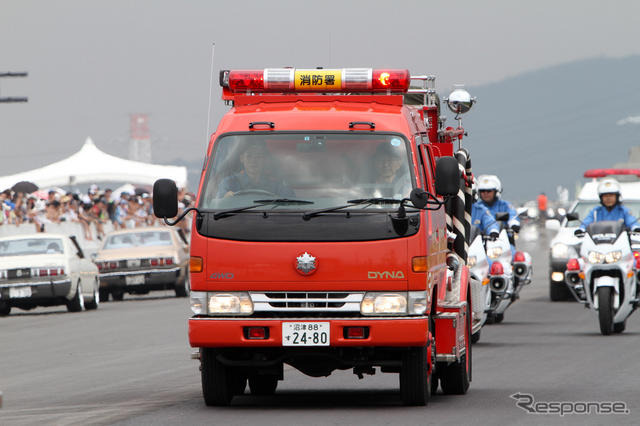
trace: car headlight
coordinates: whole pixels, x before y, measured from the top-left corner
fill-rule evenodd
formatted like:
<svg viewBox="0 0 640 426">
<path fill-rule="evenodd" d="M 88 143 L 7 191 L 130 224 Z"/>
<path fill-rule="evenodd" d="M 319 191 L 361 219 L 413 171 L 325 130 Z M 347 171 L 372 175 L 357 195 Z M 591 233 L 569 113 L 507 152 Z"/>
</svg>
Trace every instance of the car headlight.
<svg viewBox="0 0 640 426">
<path fill-rule="evenodd" d="M 477 262 L 477 260 L 476 256 L 469 256 L 467 259 L 467 265 L 469 268 L 473 268 L 476 264 Z"/>
<path fill-rule="evenodd" d="M 503 249 L 500 247 L 492 247 L 487 250 L 487 254 L 490 259 L 495 259 L 499 258 L 502 254 L 503 253 Z"/>
<path fill-rule="evenodd" d="M 207 314 L 212 315 L 223 315 L 227 314 L 236 315 L 251 315 L 253 312 L 253 303 L 248 293 L 244 292 L 230 292 L 228 293 L 208 293 L 207 308 Z"/>
<path fill-rule="evenodd" d="M 610 252 L 605 255 L 605 262 L 608 263 L 614 263 L 619 261 L 622 257 L 622 251 L 618 250 L 619 251 L 614 251 Z"/>
<path fill-rule="evenodd" d="M 407 298 L 406 293 L 402 294 L 398 293 L 366 293 L 361 303 L 361 313 L 364 315 L 378 315 L 401 314 L 407 314 Z M 426 309 L 426 300 L 425 302 L 425 311 Z"/>
<path fill-rule="evenodd" d="M 589 262 L 593 264 L 604 263 L 605 259 L 605 255 L 601 253 L 594 251 L 590 251 L 588 254 L 587 259 Z"/>
<path fill-rule="evenodd" d="M 569 257 L 569 247 L 565 244 L 561 243 L 557 243 L 552 246 L 551 250 L 551 254 L 552 258 L 561 258 L 565 259 Z"/>
</svg>

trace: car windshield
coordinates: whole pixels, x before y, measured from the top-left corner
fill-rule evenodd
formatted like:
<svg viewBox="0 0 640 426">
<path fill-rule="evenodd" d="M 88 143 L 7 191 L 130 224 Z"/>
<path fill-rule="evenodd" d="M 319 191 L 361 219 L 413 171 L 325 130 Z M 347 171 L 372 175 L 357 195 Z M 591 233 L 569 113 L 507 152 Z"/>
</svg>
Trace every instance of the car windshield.
<svg viewBox="0 0 640 426">
<path fill-rule="evenodd" d="M 140 232 L 134 232 L 112 235 L 108 237 L 103 248 L 106 249 L 113 249 L 137 247 L 158 246 L 168 246 L 172 244 L 170 235 L 168 231 L 142 231 Z"/>
<path fill-rule="evenodd" d="M 52 254 L 63 254 L 63 243 L 61 239 L 55 238 L 24 238 L 26 239 L 21 239 L 5 241 L 0 242 L 0 256 L 14 256 L 29 255 Z"/>
<path fill-rule="evenodd" d="M 280 209 L 305 211 L 345 204 L 348 200 L 381 197 L 400 199 L 408 196 L 413 187 L 409 158 L 407 154 L 407 141 L 403 136 L 393 134 L 331 133 L 317 133 L 256 134 L 226 135 L 217 140 L 198 206 L 202 209 L 230 209 L 249 206 L 270 200 L 270 204 L 249 211 Z M 397 209 L 398 205 L 370 204 L 353 207 L 372 209 Z"/>
<path fill-rule="evenodd" d="M 568 221 L 565 226 L 570 227 L 575 227 L 579 226 L 584 219 L 594 207 L 600 206 L 600 201 L 587 201 L 581 200 L 577 202 L 574 208 L 571 212 L 575 212 L 579 214 L 579 218 L 576 220 Z M 632 215 L 637 218 L 640 218 L 640 200 L 630 200 L 626 201 L 623 201 L 623 205 L 627 207 Z"/>
</svg>

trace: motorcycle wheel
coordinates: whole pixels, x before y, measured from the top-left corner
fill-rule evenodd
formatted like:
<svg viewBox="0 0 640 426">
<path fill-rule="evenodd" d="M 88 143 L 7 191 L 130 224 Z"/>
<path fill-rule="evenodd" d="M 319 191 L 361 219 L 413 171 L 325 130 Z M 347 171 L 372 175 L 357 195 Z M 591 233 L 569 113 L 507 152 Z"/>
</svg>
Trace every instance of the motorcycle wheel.
<svg viewBox="0 0 640 426">
<path fill-rule="evenodd" d="M 626 319 L 625 321 L 618 323 L 614 323 L 613 325 L 613 329 L 614 333 L 621 333 L 625 331 L 626 327 Z"/>
<path fill-rule="evenodd" d="M 476 331 L 478 332 L 472 334 L 471 339 L 471 343 L 475 344 L 476 343 L 480 340 L 481 334 L 481 330 Z"/>
<path fill-rule="evenodd" d="M 559 283 L 550 281 L 549 294 L 551 301 L 563 301 L 570 300 L 571 295 L 565 283 L 561 282 Z"/>
<path fill-rule="evenodd" d="M 598 311 L 600 330 L 602 335 L 610 335 L 613 330 L 613 295 L 611 287 L 601 287 L 597 290 L 597 294 L 599 305 Z"/>
<path fill-rule="evenodd" d="M 495 317 L 495 322 L 497 323 L 501 323 L 504 319 L 504 313 L 500 313 L 502 314 L 496 314 Z"/>
</svg>

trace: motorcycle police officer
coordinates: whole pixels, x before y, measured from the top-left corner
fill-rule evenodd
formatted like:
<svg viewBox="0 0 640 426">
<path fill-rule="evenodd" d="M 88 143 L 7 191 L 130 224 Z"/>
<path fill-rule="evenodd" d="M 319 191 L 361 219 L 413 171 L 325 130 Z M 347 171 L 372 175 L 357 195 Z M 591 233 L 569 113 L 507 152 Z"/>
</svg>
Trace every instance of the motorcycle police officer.
<svg viewBox="0 0 640 426">
<path fill-rule="evenodd" d="M 587 226 L 598 221 L 614 221 L 623 220 L 626 227 L 635 231 L 640 229 L 640 225 L 637 219 L 632 215 L 627 207 L 622 205 L 620 184 L 616 180 L 611 178 L 601 180 L 597 189 L 601 205 L 593 208 L 584 219 L 579 227 L 575 232 L 576 237 L 584 235 Z"/>
<path fill-rule="evenodd" d="M 494 217 L 498 213 L 503 212 L 507 212 L 509 215 L 507 226 L 517 233 L 520 229 L 520 223 L 515 208 L 508 201 L 500 199 L 500 195 L 502 191 L 502 186 L 498 177 L 494 175 L 482 175 L 478 177 L 478 190 L 480 199 L 477 203 L 481 204 L 489 210 Z M 515 249 L 513 241 L 511 241 L 512 246 L 512 250 L 515 254 Z"/>
</svg>

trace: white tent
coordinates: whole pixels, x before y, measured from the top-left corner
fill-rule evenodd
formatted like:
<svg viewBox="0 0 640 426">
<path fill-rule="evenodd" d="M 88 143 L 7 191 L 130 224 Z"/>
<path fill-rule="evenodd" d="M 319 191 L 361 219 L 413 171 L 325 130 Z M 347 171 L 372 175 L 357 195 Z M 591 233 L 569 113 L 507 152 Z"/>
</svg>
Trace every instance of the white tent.
<svg viewBox="0 0 640 426">
<path fill-rule="evenodd" d="M 21 181 L 27 181 L 32 182 L 42 188 L 56 186 L 102 182 L 127 182 L 142 185 L 152 185 L 158 178 L 166 178 L 174 180 L 179 188 L 187 185 L 187 167 L 175 166 L 157 165 L 123 159 L 106 153 L 98 149 L 90 138 L 87 138 L 80 151 L 61 161 L 33 170 L 8 176 L 0 177 L 0 191 L 9 188 Z"/>
</svg>

